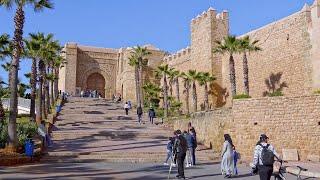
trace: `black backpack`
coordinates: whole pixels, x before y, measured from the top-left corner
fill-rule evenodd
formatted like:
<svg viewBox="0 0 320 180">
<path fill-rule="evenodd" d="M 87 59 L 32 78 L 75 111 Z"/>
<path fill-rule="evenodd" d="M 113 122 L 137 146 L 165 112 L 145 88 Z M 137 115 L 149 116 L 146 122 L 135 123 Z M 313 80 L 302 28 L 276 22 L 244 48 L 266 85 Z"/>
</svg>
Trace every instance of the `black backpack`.
<svg viewBox="0 0 320 180">
<path fill-rule="evenodd" d="M 262 164 L 266 166 L 272 166 L 274 164 L 274 160 L 275 156 L 273 152 L 267 148 L 271 145 L 267 144 L 267 146 L 263 146 L 262 144 L 258 144 L 264 149 L 262 149 L 261 156 Z"/>
<path fill-rule="evenodd" d="M 185 138 L 181 135 L 180 135 L 177 140 L 178 141 L 177 146 L 177 152 L 180 153 L 186 153 L 187 149 L 187 142 Z"/>
</svg>

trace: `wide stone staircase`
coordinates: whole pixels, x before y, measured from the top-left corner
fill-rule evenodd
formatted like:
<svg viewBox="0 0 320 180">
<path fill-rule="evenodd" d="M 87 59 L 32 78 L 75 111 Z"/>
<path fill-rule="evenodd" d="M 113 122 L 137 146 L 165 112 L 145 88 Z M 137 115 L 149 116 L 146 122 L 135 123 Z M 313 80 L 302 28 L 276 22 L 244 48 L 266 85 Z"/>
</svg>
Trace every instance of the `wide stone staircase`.
<svg viewBox="0 0 320 180">
<path fill-rule="evenodd" d="M 143 124 L 138 124 L 136 119 L 135 111 L 131 111 L 128 116 L 126 116 L 121 104 L 117 104 L 103 99 L 81 98 L 72 97 L 68 100 L 59 116 L 52 134 L 54 143 L 54 147 L 48 150 L 48 155 L 43 159 L 47 161 L 79 162 L 90 161 L 124 162 L 155 162 L 159 163 L 163 162 L 166 156 L 166 146 L 168 139 L 172 134 L 173 130 L 165 127 L 156 118 L 156 124 L 151 125 L 147 119 L 147 115 L 144 115 Z M 197 152 L 197 160 L 204 162 L 210 161 L 213 157 L 212 150 L 202 150 Z"/>
</svg>

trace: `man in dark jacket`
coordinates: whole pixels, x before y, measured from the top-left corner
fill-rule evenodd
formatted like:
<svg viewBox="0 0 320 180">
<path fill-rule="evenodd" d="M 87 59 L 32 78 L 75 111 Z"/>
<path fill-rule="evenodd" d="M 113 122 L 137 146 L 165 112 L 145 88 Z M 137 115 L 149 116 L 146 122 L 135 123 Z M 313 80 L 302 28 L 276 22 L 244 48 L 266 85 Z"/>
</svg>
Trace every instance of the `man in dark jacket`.
<svg viewBox="0 0 320 180">
<path fill-rule="evenodd" d="M 182 135 L 180 130 L 178 130 L 176 131 L 177 137 L 175 140 L 173 151 L 176 157 L 177 157 L 178 171 L 178 175 L 176 177 L 180 179 L 185 179 L 184 170 L 184 161 L 186 156 L 187 148 L 187 142 L 185 138 Z"/>
<path fill-rule="evenodd" d="M 155 117 L 155 111 L 151 106 L 148 113 L 149 116 L 149 120 L 151 124 L 153 124 L 153 120 Z"/>
<path fill-rule="evenodd" d="M 143 111 L 141 106 L 138 106 L 137 108 L 138 122 L 140 125 L 141 123 Z"/>
</svg>

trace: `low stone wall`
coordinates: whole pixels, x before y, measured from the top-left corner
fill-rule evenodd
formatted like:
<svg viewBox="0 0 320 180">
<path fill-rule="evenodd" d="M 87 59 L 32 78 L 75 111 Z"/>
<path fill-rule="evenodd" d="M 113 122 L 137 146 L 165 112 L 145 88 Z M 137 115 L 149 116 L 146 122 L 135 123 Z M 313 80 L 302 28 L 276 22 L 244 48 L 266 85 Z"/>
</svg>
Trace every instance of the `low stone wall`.
<svg viewBox="0 0 320 180">
<path fill-rule="evenodd" d="M 266 133 L 270 138 L 270 143 L 273 144 L 278 152 L 282 154 L 282 149 L 297 149 L 301 160 L 306 160 L 309 155 L 313 155 L 320 156 L 320 96 L 300 96 L 298 97 L 279 97 L 239 100 L 235 100 L 231 109 L 219 109 L 208 112 L 197 113 L 190 119 L 198 134 L 198 141 L 202 142 L 206 145 L 212 145 L 213 150 L 217 152 L 220 151 L 224 133 L 229 133 L 232 137 L 237 150 L 241 152 L 243 159 L 248 160 L 252 158 L 254 147 L 261 133 Z M 175 121 L 175 129 L 186 129 L 188 121 Z"/>
</svg>

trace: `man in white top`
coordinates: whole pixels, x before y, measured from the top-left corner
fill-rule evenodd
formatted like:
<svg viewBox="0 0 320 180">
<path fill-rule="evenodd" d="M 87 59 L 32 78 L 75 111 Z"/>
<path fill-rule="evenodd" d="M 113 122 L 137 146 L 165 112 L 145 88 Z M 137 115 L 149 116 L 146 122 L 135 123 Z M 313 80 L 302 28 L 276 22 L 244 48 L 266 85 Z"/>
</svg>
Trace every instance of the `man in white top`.
<svg viewBox="0 0 320 180">
<path fill-rule="evenodd" d="M 279 156 L 272 145 L 267 143 L 269 138 L 264 134 L 260 134 L 260 139 L 255 148 L 253 162 L 253 167 L 252 167 L 254 172 L 258 172 L 260 177 L 260 180 L 270 180 L 271 177 L 273 172 L 273 168 L 274 158 L 276 158 L 280 161 Z"/>
<path fill-rule="evenodd" d="M 125 102 L 124 107 L 126 115 L 128 115 L 129 107 L 129 106 L 128 102 Z"/>
</svg>

